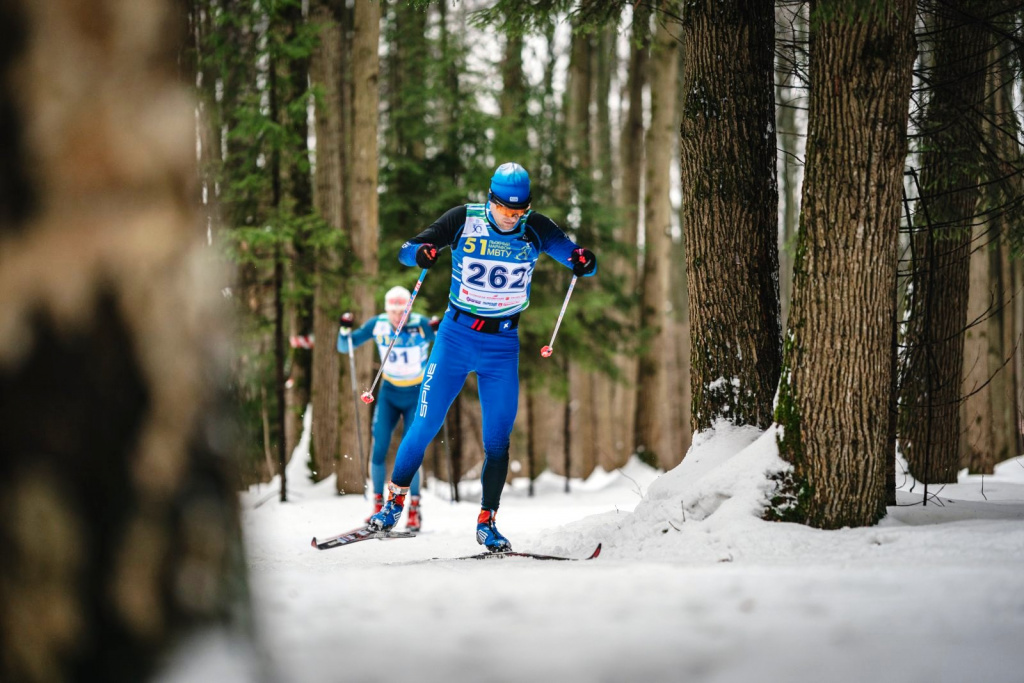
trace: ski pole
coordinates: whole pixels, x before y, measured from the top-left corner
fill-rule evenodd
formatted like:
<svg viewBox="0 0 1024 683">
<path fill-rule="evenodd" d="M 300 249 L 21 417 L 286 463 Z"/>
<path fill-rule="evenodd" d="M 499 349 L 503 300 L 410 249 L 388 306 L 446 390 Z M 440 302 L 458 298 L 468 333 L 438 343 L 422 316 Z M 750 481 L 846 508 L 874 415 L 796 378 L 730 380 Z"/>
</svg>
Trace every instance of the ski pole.
<svg viewBox="0 0 1024 683">
<path fill-rule="evenodd" d="M 366 405 L 371 403 L 375 400 L 372 392 L 380 378 L 384 368 L 390 357 L 391 351 L 398 337 L 406 322 L 418 292 L 427 273 L 427 269 L 423 268 L 421 273 L 408 301 L 399 324 L 395 331 L 392 339 L 382 360 L 381 366 L 370 388 L 361 395 L 361 399 Z"/>
<path fill-rule="evenodd" d="M 578 278 L 575 274 L 571 281 L 555 326 L 549 345 L 544 346 L 540 352 L 542 357 L 546 358 L 551 356 L 553 352 L 553 345 L 570 298 Z"/>
<path fill-rule="evenodd" d="M 366 476 L 367 472 L 365 455 L 361 435 L 361 430 L 360 417 L 358 407 L 358 393 L 355 362 L 354 359 L 354 348 L 351 331 L 348 336 L 349 348 L 350 370 L 354 408 L 353 417 L 356 423 L 357 441 L 358 441 L 361 472 L 361 476 L 364 482 L 364 487 L 363 494 L 365 500 L 367 497 Z"/>
</svg>

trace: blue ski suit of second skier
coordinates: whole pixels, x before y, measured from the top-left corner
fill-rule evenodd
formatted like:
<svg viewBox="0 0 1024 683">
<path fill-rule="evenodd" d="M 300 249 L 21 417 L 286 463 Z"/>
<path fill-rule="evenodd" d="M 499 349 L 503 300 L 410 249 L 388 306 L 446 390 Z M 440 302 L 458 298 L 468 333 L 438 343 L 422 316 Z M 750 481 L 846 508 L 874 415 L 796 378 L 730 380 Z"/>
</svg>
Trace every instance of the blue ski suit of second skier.
<svg viewBox="0 0 1024 683">
<path fill-rule="evenodd" d="M 336 350 L 343 353 L 349 353 L 349 338 L 354 349 L 372 339 L 376 342 L 382 362 L 386 360 L 372 425 L 373 445 L 371 464 L 371 475 L 375 494 L 383 493 L 386 465 L 386 455 L 399 417 L 403 417 L 403 435 L 408 433 L 414 420 L 419 392 L 429 349 L 435 334 L 426 317 L 411 312 L 409 318 L 395 341 L 388 359 L 384 359 L 394 331 L 387 314 L 380 314 L 369 319 L 349 335 L 339 334 Z M 418 466 L 411 480 L 410 493 L 418 496 L 421 485 Z"/>
<path fill-rule="evenodd" d="M 539 213 L 528 212 L 510 232 L 501 232 L 490 218 L 486 204 L 473 204 L 452 208 L 420 234 L 402 246 L 398 259 L 406 266 L 416 266 L 416 250 L 423 244 L 452 248 L 452 272 L 448 306 L 427 364 L 420 390 L 416 419 L 400 445 L 391 478 L 396 486 L 407 487 L 423 461 L 425 449 L 441 427 L 448 410 L 471 371 L 477 373 L 485 459 L 482 475 L 483 493 L 482 508 L 497 510 L 508 468 L 510 436 L 517 413 L 519 388 L 518 368 L 519 352 L 518 324 L 520 312 L 528 307 L 532 274 L 540 254 L 544 252 L 571 270 L 570 255 L 577 247 L 551 219 Z"/>
</svg>

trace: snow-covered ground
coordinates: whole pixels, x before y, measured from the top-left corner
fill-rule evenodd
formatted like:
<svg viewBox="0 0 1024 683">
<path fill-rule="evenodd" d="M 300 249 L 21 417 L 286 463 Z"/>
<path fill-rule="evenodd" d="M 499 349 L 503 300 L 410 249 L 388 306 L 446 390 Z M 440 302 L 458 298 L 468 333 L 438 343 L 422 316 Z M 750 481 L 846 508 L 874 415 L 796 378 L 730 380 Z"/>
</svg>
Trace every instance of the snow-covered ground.
<svg viewBox="0 0 1024 683">
<path fill-rule="evenodd" d="M 449 503 L 446 484 L 423 493 L 424 531 L 416 539 L 366 542 L 323 552 L 310 547 L 310 537 L 332 535 L 360 524 L 370 504 L 359 496 L 335 496 L 331 480 L 313 486 L 304 480 L 302 453 L 290 464 L 291 502 L 281 505 L 268 485 L 242 494 L 243 520 L 259 636 L 277 678 L 292 683 L 347 681 L 613 681 L 1020 682 L 1024 674 L 1024 458 L 1001 463 L 994 477 L 964 476 L 921 507 L 921 486 L 907 480 L 887 518 L 877 527 L 828 532 L 757 519 L 766 473 L 780 468 L 772 432 L 725 428 L 699 436 L 684 463 L 663 476 L 635 461 L 616 473 L 598 472 L 563 493 L 564 479 L 546 473 L 536 483 L 537 495 L 528 498 L 523 481 L 505 489 L 498 524 L 517 549 L 583 557 L 602 542 L 602 556 L 587 562 L 544 562 L 515 558 L 481 562 L 442 559 L 478 553 L 474 532 L 479 489 L 467 481 L 460 490 L 467 502 Z"/>
</svg>

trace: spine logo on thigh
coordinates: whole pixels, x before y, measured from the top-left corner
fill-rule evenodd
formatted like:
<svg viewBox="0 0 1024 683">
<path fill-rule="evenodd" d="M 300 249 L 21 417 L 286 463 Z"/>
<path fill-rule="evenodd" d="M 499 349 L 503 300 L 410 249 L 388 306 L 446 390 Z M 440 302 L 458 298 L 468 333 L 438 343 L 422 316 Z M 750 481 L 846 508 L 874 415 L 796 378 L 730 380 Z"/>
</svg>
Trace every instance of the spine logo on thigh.
<svg viewBox="0 0 1024 683">
<path fill-rule="evenodd" d="M 421 386 L 419 416 L 421 417 L 425 417 L 428 409 L 428 393 L 430 389 L 430 383 L 432 380 L 436 367 L 436 363 L 430 363 L 427 368 L 424 379 Z"/>
</svg>

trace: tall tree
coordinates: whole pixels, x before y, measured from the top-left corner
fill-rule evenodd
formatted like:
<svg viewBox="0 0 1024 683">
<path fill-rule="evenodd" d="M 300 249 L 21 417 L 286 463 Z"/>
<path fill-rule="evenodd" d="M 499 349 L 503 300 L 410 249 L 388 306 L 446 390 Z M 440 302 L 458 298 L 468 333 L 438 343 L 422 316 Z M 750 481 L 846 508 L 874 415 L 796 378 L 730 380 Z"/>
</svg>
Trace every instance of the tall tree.
<svg viewBox="0 0 1024 683">
<path fill-rule="evenodd" d="M 226 344 L 214 293 L 227 284 L 204 248 L 206 232 L 195 211 L 195 106 L 177 78 L 174 3 L 154 0 L 140 13 L 135 3 L 103 5 L 103 15 L 37 2 L 10 0 L 0 3 L 0 303 L 6 320 L 0 328 L 0 495 L 5 511 L 0 517 L 0 680 L 34 683 L 99 680 L 116 683 L 151 679 L 182 641 L 228 626 L 245 608 L 244 577 L 234 473 L 230 466 L 233 434 L 216 397 L 223 374 L 214 352 Z M 246 672 L 228 667 L 229 677 L 243 679 Z"/>
<path fill-rule="evenodd" d="M 351 273 L 353 278 L 352 293 L 357 319 L 364 320 L 376 313 L 375 293 L 378 286 L 378 175 L 379 171 L 378 138 L 379 81 L 380 3 L 375 0 L 355 0 L 351 59 L 352 97 L 351 162 L 347 169 L 351 179 L 350 228 L 350 248 L 355 261 Z M 362 421 L 361 430 L 347 429 L 342 432 L 342 458 L 338 467 L 337 487 L 339 492 L 364 492 L 366 473 L 361 468 L 356 434 L 370 434 L 370 410 L 360 410 L 353 418 Z M 373 376 L 374 360 L 371 354 L 357 355 L 357 374 L 368 387 Z"/>
<path fill-rule="evenodd" d="M 1018 413 L 1015 328 L 1013 273 L 1015 264 L 1010 255 L 1014 216 L 1019 215 L 1024 198 L 1020 192 L 1022 169 L 1017 121 L 1013 106 L 1013 80 L 1010 60 L 1012 23 L 989 52 L 982 124 L 982 144 L 986 152 L 981 169 L 984 182 L 971 246 L 970 287 L 967 318 L 969 322 L 964 351 L 964 441 L 960 465 L 978 473 L 993 473 L 995 464 L 1017 454 Z M 1011 16 L 1011 3 L 1002 1 L 995 5 L 1003 9 L 993 17 Z"/>
<path fill-rule="evenodd" d="M 771 4 L 749 0 L 703 0 L 686 4 L 682 15 L 684 60 L 682 94 L 684 102 L 681 130 L 681 164 L 684 238 L 687 256 L 692 348 L 693 430 L 707 429 L 719 418 L 767 427 L 772 420 L 772 403 L 780 373 L 781 349 L 778 285 L 777 198 L 775 167 L 773 68 L 774 13 Z"/>
<path fill-rule="evenodd" d="M 565 147 L 567 164 L 574 173 L 578 221 L 577 240 L 596 248 L 592 241 L 594 237 L 593 216 L 587 207 L 580 206 L 590 191 L 591 168 L 590 159 L 590 142 L 592 138 L 592 126 L 590 108 L 594 74 L 593 70 L 594 34 L 576 25 L 571 44 L 565 98 Z M 569 362 L 570 392 L 569 399 L 572 411 L 572 431 L 575 437 L 571 440 L 572 458 L 577 476 L 588 476 L 596 464 L 597 451 L 606 445 L 599 442 L 591 425 L 597 425 L 594 398 L 594 373 L 577 362 Z M 566 205 L 571 205 L 569 182 L 566 182 L 563 199 Z"/>
<path fill-rule="evenodd" d="M 609 101 L 616 61 L 614 47 L 615 25 L 607 25 L 600 28 L 594 37 L 592 90 L 591 99 L 593 109 L 590 149 L 590 165 L 593 197 L 611 199 L 614 195 L 613 171 L 611 150 L 612 138 Z M 631 451 L 622 440 L 617 426 L 621 421 L 621 407 L 614 403 L 615 380 L 604 368 L 599 372 L 594 372 L 592 380 L 592 423 L 597 447 L 595 464 L 609 471 L 624 464 Z M 615 231 L 611 231 L 613 239 L 595 241 L 592 248 L 600 249 L 608 259 L 608 263 L 620 260 L 619 250 L 613 247 Z"/>
<path fill-rule="evenodd" d="M 643 93 L 646 85 L 651 36 L 651 11 L 644 2 L 635 6 L 631 20 L 630 49 L 624 93 L 628 103 L 619 141 L 619 166 L 620 170 L 618 204 L 621 217 L 620 227 L 614 235 L 617 241 L 626 245 L 638 245 L 639 213 L 644 164 L 644 116 Z M 615 359 L 620 375 L 626 379 L 613 386 L 613 404 L 619 407 L 620 423 L 615 439 L 633 452 L 635 444 L 636 390 L 632 382 L 638 372 L 635 355 L 621 346 Z M 627 247 L 626 256 L 613 262 L 615 273 L 622 278 L 625 291 L 636 291 L 638 281 L 637 264 L 633 249 Z M 612 314 L 626 323 L 636 323 L 633 306 L 625 311 L 616 311 Z"/>
<path fill-rule="evenodd" d="M 277 118 L 284 132 L 278 174 L 280 179 L 282 212 L 305 218 L 312 214 L 312 178 L 308 151 L 309 55 L 314 42 L 311 29 L 302 13 L 301 1 L 282 3 L 280 10 L 281 36 L 276 41 L 274 69 L 280 106 Z M 307 333 L 310 329 L 311 298 L 307 289 L 307 282 L 313 268 L 309 252 L 310 230 L 303 226 L 296 230 L 296 234 L 283 244 L 284 290 L 288 294 L 285 308 L 286 324 L 285 334 L 289 337 Z M 284 444 L 286 454 L 290 457 L 301 436 L 303 414 L 309 401 L 309 373 L 312 355 L 306 349 L 291 349 L 288 360 L 289 370 L 286 385 Z"/>
<path fill-rule="evenodd" d="M 310 80 L 318 92 L 315 105 L 316 156 L 314 202 L 319 215 L 328 226 L 334 238 L 317 247 L 313 310 L 313 331 L 318 342 L 313 349 L 311 389 L 312 397 L 312 440 L 314 464 L 320 479 L 335 471 L 339 445 L 339 382 L 340 362 L 335 346 L 341 302 L 339 242 L 347 227 L 344 199 L 343 170 L 345 166 L 343 116 L 341 92 L 342 74 L 346 62 L 340 13 L 345 5 L 342 1 L 320 0 L 310 6 L 310 21 L 320 29 L 320 42 L 311 59 Z"/>
<path fill-rule="evenodd" d="M 651 121 L 646 140 L 646 182 L 644 224 L 643 275 L 638 286 L 641 292 L 640 331 L 643 339 L 638 356 L 635 452 L 647 453 L 650 460 L 668 468 L 677 463 L 679 458 L 672 456 L 672 425 L 668 389 L 671 379 L 667 370 L 675 365 L 669 362 L 670 316 L 669 305 L 669 278 L 673 250 L 671 230 L 670 170 L 674 148 L 678 73 L 677 38 L 669 29 L 665 18 L 658 16 L 656 33 L 651 47 L 650 70 Z M 674 3 L 662 3 L 659 9 L 674 9 Z"/>
<path fill-rule="evenodd" d="M 990 32 L 980 18 L 988 17 L 988 2 L 974 3 L 956 0 L 931 5 L 934 21 L 930 96 L 921 125 L 922 134 L 921 207 L 913 240 L 915 261 L 911 279 L 910 311 L 906 334 L 907 356 L 901 396 L 900 442 L 912 476 L 923 482 L 955 482 L 959 466 L 961 385 L 969 285 L 971 227 L 979 196 L 979 138 Z"/>
<path fill-rule="evenodd" d="M 780 455 L 794 466 L 788 518 L 822 528 L 870 525 L 885 514 L 885 462 L 893 455 L 888 448 L 888 408 L 892 389 L 891 364 L 898 231 L 909 94 L 914 53 L 914 0 L 895 0 L 883 6 L 852 5 L 841 0 L 825 0 L 811 4 L 811 83 L 807 159 L 795 266 L 794 297 L 789 320 L 784 365 L 776 414 Z"/>
</svg>

